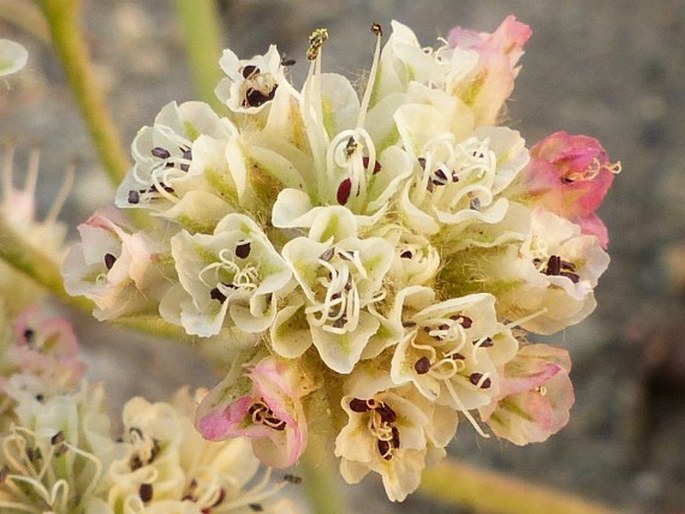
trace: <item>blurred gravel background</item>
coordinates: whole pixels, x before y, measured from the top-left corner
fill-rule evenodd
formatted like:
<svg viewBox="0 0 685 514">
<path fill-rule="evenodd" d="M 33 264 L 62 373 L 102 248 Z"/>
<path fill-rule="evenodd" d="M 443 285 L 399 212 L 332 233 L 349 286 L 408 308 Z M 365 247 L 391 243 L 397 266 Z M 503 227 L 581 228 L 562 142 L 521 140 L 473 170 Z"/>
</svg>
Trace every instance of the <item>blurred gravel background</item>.
<svg viewBox="0 0 685 514">
<path fill-rule="evenodd" d="M 685 2 L 681 0 L 527 0 L 503 2 L 476 0 L 334 0 L 326 2 L 247 0 L 225 0 L 221 3 L 227 46 L 245 58 L 265 51 L 270 43 L 300 61 L 293 72 L 299 84 L 306 68 L 303 55 L 310 30 L 325 25 L 332 36 L 326 48 L 325 69 L 356 76 L 370 64 L 373 43 L 368 28 L 373 20 L 387 26 L 392 18 L 411 25 L 425 46 L 457 25 L 491 32 L 509 12 L 534 28 L 509 109 L 510 122 L 531 143 L 558 129 L 598 137 L 612 157 L 625 165 L 601 211 L 611 234 L 612 265 L 597 289 L 599 308 L 584 324 L 546 339 L 572 352 L 577 400 L 568 427 L 546 444 L 519 448 L 503 442 L 478 440 L 466 424 L 461 428 L 450 455 L 542 484 L 563 488 L 632 513 L 685 513 L 685 139 Z M 116 121 L 126 143 L 169 101 L 197 99 L 185 59 L 182 37 L 174 17 L 174 1 L 85 0 L 84 12 L 89 44 Z M 63 217 L 73 228 L 99 206 L 112 203 L 112 191 L 98 165 L 52 49 L 33 34 L 4 20 L 0 11 L 0 36 L 18 40 L 30 49 L 29 67 L 7 87 L 0 83 L 0 138 L 17 140 L 17 175 L 22 175 L 30 148 L 40 147 L 42 155 L 39 197 L 45 210 L 69 162 L 78 161 L 76 185 Z M 160 400 L 181 384 L 210 385 L 213 380 L 191 350 L 119 332 L 80 316 L 77 329 L 90 363 L 90 377 L 108 383 L 115 409 L 132 393 Z M 348 488 L 354 512 L 455 512 L 414 497 L 399 506 L 386 503 L 375 479 L 367 479 L 365 488 Z"/>
</svg>

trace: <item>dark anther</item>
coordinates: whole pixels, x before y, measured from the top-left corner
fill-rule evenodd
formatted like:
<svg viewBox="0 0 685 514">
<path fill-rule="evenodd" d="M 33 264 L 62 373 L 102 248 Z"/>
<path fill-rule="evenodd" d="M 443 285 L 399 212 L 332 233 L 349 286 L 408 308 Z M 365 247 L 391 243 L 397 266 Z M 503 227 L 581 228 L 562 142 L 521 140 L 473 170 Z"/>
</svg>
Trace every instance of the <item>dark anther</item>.
<svg viewBox="0 0 685 514">
<path fill-rule="evenodd" d="M 252 503 L 248 504 L 248 506 L 252 511 L 257 512 L 263 512 L 264 509 L 263 508 L 261 504 L 257 503 Z"/>
<path fill-rule="evenodd" d="M 402 252 L 401 251 L 400 257 L 406 259 L 410 259 L 413 257 L 413 253 L 412 251 L 407 249 Z"/>
<path fill-rule="evenodd" d="M 380 416 L 382 421 L 386 423 L 393 423 L 397 420 L 397 416 L 393 409 L 388 406 L 383 402 L 379 402 L 378 406 L 374 409 L 378 412 Z"/>
<path fill-rule="evenodd" d="M 576 267 L 574 263 L 568 261 L 562 260 L 561 261 L 561 269 L 564 270 L 570 271 L 572 272 L 576 270 Z"/>
<path fill-rule="evenodd" d="M 478 386 L 482 389 L 487 389 L 491 386 L 491 382 L 490 378 L 487 378 L 480 383 L 483 376 L 481 373 L 474 373 L 469 376 L 469 380 L 473 385 Z"/>
<path fill-rule="evenodd" d="M 418 160 L 418 162 L 421 168 L 425 170 L 426 163 L 426 159 L 422 157 L 419 157 Z"/>
<path fill-rule="evenodd" d="M 156 147 L 151 150 L 151 154 L 155 157 L 162 159 L 168 159 L 171 155 L 169 151 L 161 147 Z"/>
<path fill-rule="evenodd" d="M 183 158 L 188 160 L 192 160 L 192 149 L 188 148 L 189 149 L 184 150 L 182 156 Z"/>
<path fill-rule="evenodd" d="M 429 372 L 431 367 L 430 359 L 424 355 L 415 363 L 414 367 L 416 372 L 421 375 Z"/>
<path fill-rule="evenodd" d="M 296 60 L 292 58 L 284 57 L 283 57 L 280 64 L 286 67 L 293 66 L 296 64 Z"/>
<path fill-rule="evenodd" d="M 30 328 L 26 328 L 23 333 L 23 337 L 26 343 L 30 345 L 34 343 L 35 342 L 34 337 L 35 339 L 35 332 L 34 330 Z"/>
<path fill-rule="evenodd" d="M 444 171 L 440 168 L 439 168 L 434 172 L 435 176 L 439 179 L 439 182 L 436 182 L 443 185 L 448 182 L 448 178 Z"/>
<path fill-rule="evenodd" d="M 54 457 L 58 458 L 67 453 L 69 449 L 69 447 L 65 444 L 59 444 L 56 448 L 53 453 Z"/>
<path fill-rule="evenodd" d="M 6 481 L 10 471 L 10 468 L 6 465 L 4 465 L 0 470 L 0 484 L 4 483 Z"/>
<path fill-rule="evenodd" d="M 287 425 L 286 422 L 275 417 L 268 416 L 263 418 L 262 423 L 263 424 L 268 427 L 278 431 L 284 431 Z"/>
<path fill-rule="evenodd" d="M 285 481 L 295 485 L 298 485 L 302 483 L 302 479 L 300 476 L 292 474 L 286 474 L 282 477 Z"/>
<path fill-rule="evenodd" d="M 381 171 L 382 168 L 380 163 L 376 160 L 374 164 L 372 173 L 375 175 L 376 174 Z M 362 162 L 365 169 L 368 169 L 369 167 L 370 162 L 369 157 L 364 157 L 362 158 Z"/>
<path fill-rule="evenodd" d="M 244 259 L 248 257 L 250 253 L 251 249 L 251 245 L 250 241 L 242 241 L 236 245 L 235 252 L 236 256 L 242 259 Z"/>
<path fill-rule="evenodd" d="M 210 298 L 214 300 L 216 300 L 223 304 L 226 300 L 227 299 L 226 295 L 222 293 L 219 289 L 215 287 L 210 292 Z"/>
<path fill-rule="evenodd" d="M 247 92 L 246 97 L 249 106 L 254 107 L 258 107 L 265 103 L 274 99 L 278 85 L 276 84 L 269 92 L 269 93 L 265 95 L 261 92 L 255 89 L 250 88 Z"/>
<path fill-rule="evenodd" d="M 257 67 L 253 65 L 247 65 L 242 68 L 242 74 L 245 79 L 249 79 L 253 77 L 253 75 L 258 74 L 260 73 L 260 69 Z"/>
<path fill-rule="evenodd" d="M 59 431 L 51 437 L 51 443 L 52 445 L 56 445 L 61 443 L 65 441 L 64 435 L 62 431 Z"/>
<path fill-rule="evenodd" d="M 479 198 L 476 197 L 471 200 L 469 205 L 470 209 L 478 211 L 481 207 L 481 203 L 479 199 Z"/>
<path fill-rule="evenodd" d="M 393 426 L 391 430 L 392 436 L 392 444 L 393 448 L 398 449 L 400 448 L 400 440 L 399 431 L 397 427 Z"/>
<path fill-rule="evenodd" d="M 350 136 L 346 144 L 345 148 L 345 152 L 347 156 L 347 157 L 351 157 L 354 153 L 358 147 L 358 143 L 356 141 L 353 136 Z"/>
<path fill-rule="evenodd" d="M 488 348 L 494 346 L 494 344 L 493 340 L 489 337 L 488 337 L 484 339 L 479 346 L 483 348 Z M 474 341 L 474 344 L 478 342 L 479 341 Z"/>
<path fill-rule="evenodd" d="M 43 394 L 37 394 L 35 397 L 35 398 L 38 402 L 42 403 L 44 400 L 45 399 Z"/>
<path fill-rule="evenodd" d="M 431 193 L 432 193 L 434 189 L 434 185 L 433 181 L 429 180 L 426 185 L 426 190 Z"/>
<path fill-rule="evenodd" d="M 335 328 L 343 328 L 346 324 L 348 320 L 345 316 L 341 316 L 334 321 L 332 325 Z"/>
<path fill-rule="evenodd" d="M 454 314 L 449 318 L 455 321 L 459 324 L 465 329 L 468 329 L 472 327 L 473 323 L 473 322 L 471 318 L 463 315 L 458 314 Z"/>
<path fill-rule="evenodd" d="M 560 271 L 560 276 L 563 276 L 568 278 L 574 283 L 578 283 L 580 279 L 580 277 L 578 274 L 564 271 L 562 271 L 561 273 Z"/>
<path fill-rule="evenodd" d="M 380 24 L 374 22 L 372 25 L 371 30 L 373 33 L 374 34 L 378 36 L 382 36 L 383 34 L 382 28 Z"/>
<path fill-rule="evenodd" d="M 406 328 L 412 328 L 416 326 L 417 324 L 416 322 L 409 320 L 402 322 L 402 326 Z"/>
<path fill-rule="evenodd" d="M 450 326 L 451 325 L 446 324 L 442 324 L 440 325 L 439 325 L 438 329 L 442 331 L 446 331 L 449 330 Z"/>
<path fill-rule="evenodd" d="M 460 353 L 457 352 L 452 354 L 451 353 L 450 358 L 453 360 L 465 360 L 465 356 Z"/>
<path fill-rule="evenodd" d="M 335 251 L 335 247 L 330 247 L 319 256 L 319 259 L 324 261 L 327 262 L 331 260 L 334 255 Z"/>
<path fill-rule="evenodd" d="M 560 275 L 561 269 L 561 256 L 553 255 L 549 257 L 547 264 L 547 268 L 545 274 L 552 276 Z"/>
<path fill-rule="evenodd" d="M 455 172 L 453 171 L 451 175 L 452 179 L 452 183 L 453 182 L 455 183 L 459 181 L 459 178 Z"/>
<path fill-rule="evenodd" d="M 104 256 L 104 263 L 107 270 L 111 270 L 117 259 L 114 255 L 110 253 L 106 253 Z"/>
<path fill-rule="evenodd" d="M 378 440 L 377 443 L 378 450 L 382 458 L 386 460 L 391 460 L 392 458 L 391 445 L 389 441 L 383 440 Z"/>
<path fill-rule="evenodd" d="M 357 398 L 355 398 L 350 401 L 350 409 L 354 412 L 361 413 L 370 411 L 367 401 Z"/>
<path fill-rule="evenodd" d="M 139 495 L 141 500 L 145 503 L 147 503 L 151 501 L 153 497 L 153 485 L 149 483 L 142 483 L 139 488 Z"/>
<path fill-rule="evenodd" d="M 139 192 L 134 190 L 130 190 L 128 193 L 128 203 L 131 204 L 138 204 L 140 199 Z"/>
<path fill-rule="evenodd" d="M 339 204 L 341 205 L 345 205 L 349 198 L 351 191 L 352 183 L 350 178 L 345 178 L 340 184 L 338 188 L 336 197 Z"/>
</svg>

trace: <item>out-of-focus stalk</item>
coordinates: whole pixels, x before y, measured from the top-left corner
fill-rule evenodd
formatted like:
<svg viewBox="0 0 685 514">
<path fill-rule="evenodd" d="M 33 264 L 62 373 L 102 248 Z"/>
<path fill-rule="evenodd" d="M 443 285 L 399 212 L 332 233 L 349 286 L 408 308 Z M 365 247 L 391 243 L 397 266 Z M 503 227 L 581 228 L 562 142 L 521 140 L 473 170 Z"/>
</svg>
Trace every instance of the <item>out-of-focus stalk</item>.
<svg viewBox="0 0 685 514">
<path fill-rule="evenodd" d="M 117 130 L 106 107 L 105 97 L 96 82 L 79 18 L 82 0 L 36 0 L 46 18 L 55 48 L 62 63 L 65 73 L 100 159 L 112 183 L 118 186 L 129 167 L 126 150 L 122 144 Z"/>
<path fill-rule="evenodd" d="M 215 0 L 177 0 L 177 10 L 179 23 L 184 34 L 188 59 L 193 76 L 196 88 L 201 98 L 215 109 L 221 109 L 221 104 L 216 97 L 214 90 L 222 75 L 218 63 L 222 53 L 223 45 L 222 31 Z"/>
<path fill-rule="evenodd" d="M 481 470 L 455 462 L 446 461 L 424 471 L 419 493 L 441 502 L 468 507 L 478 512 L 497 514 L 610 514 L 614 511 L 604 506 L 586 501 L 566 493 L 538 486 L 489 471 Z"/>
</svg>

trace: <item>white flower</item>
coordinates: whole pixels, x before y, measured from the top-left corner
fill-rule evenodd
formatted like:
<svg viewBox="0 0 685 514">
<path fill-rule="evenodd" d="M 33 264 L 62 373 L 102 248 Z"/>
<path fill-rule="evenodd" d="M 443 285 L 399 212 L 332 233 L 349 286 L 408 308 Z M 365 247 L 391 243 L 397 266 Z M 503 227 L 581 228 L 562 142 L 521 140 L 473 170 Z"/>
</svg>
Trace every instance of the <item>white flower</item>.
<svg viewBox="0 0 685 514">
<path fill-rule="evenodd" d="M 124 429 L 123 446 L 125 455 L 111 464 L 106 480 L 110 490 L 106 496 L 109 509 L 101 512 L 122 512 L 131 514 L 140 512 L 198 514 L 205 512 L 245 514 L 252 511 L 250 505 L 264 506 L 262 511 L 278 513 L 271 498 L 285 483 L 268 488 L 270 471 L 254 486 L 246 488 L 253 480 L 259 468 L 259 462 L 253 455 L 249 441 L 241 437 L 221 442 L 206 441 L 193 427 L 193 418 L 196 404 L 204 394 L 201 390 L 194 400 L 186 390 L 180 390 L 170 403 L 159 402 L 152 404 L 141 398 L 134 398 L 125 405 L 123 415 Z"/>
<path fill-rule="evenodd" d="M 376 237 L 361 239 L 353 235 L 356 229 L 353 216 L 345 209 L 333 207 L 320 214 L 308 237 L 300 237 L 287 242 L 282 252 L 284 258 L 291 266 L 302 293 L 302 302 L 289 307 L 280 312 L 275 321 L 272 336 L 275 351 L 290 358 L 297 356 L 313 343 L 325 364 L 338 373 L 349 373 L 359 359 L 369 339 L 378 330 L 380 323 L 373 310 L 373 305 L 384 298 L 383 278 L 391 266 L 394 253 L 392 246 L 386 240 Z M 290 318 L 303 313 L 310 330 L 312 343 L 305 342 L 295 350 L 287 348 L 290 344 L 288 332 L 281 330 L 281 325 L 289 323 Z"/>
<path fill-rule="evenodd" d="M 154 125 L 145 127 L 139 131 L 131 147 L 135 163 L 117 190 L 116 205 L 121 208 L 137 207 L 151 209 L 163 217 L 174 220 L 195 230 L 203 229 L 214 224 L 241 202 L 246 191 L 246 172 L 243 155 L 238 143 L 237 131 L 228 119 L 217 116 L 208 105 L 200 102 L 187 102 L 179 105 L 172 101 L 162 109 L 155 119 Z"/>
<path fill-rule="evenodd" d="M 32 398 L 22 401 L 16 409 L 18 423 L 1 436 L 0 468 L 4 476 L 0 484 L 0 509 L 20 512 L 52 512 L 56 514 L 80 514 L 100 490 L 103 469 L 115 455 L 115 448 L 109 436 L 109 421 L 103 402 L 103 390 L 98 387 L 93 388 L 84 386 L 81 391 L 73 395 L 57 396 L 40 401 Z"/>
<path fill-rule="evenodd" d="M 356 371 L 347 379 L 341 405 L 348 417 L 348 421 L 336 438 L 335 456 L 341 457 L 340 470 L 343 477 L 348 483 L 357 483 L 371 471 L 380 474 L 388 497 L 392 501 L 402 501 L 419 486 L 422 471 L 427 461 L 435 452 L 445 454 L 441 449 L 454 435 L 457 425 L 457 416 L 453 410 L 434 406 L 409 387 L 393 389 L 386 372 L 370 361 Z"/>
<path fill-rule="evenodd" d="M 219 62 L 222 69 L 227 75 L 219 84 L 216 90 L 217 97 L 232 111 L 236 113 L 256 114 L 270 104 L 278 94 L 282 94 L 285 89 L 290 94 L 297 94 L 285 77 L 281 58 L 275 45 L 271 45 L 266 55 L 259 55 L 247 60 L 239 60 L 235 53 L 226 48 Z"/>
<path fill-rule="evenodd" d="M 276 294 L 288 284 L 292 275 L 288 266 L 276 251 L 264 233 L 252 219 L 242 214 L 229 214 L 217 225 L 213 235 L 199 234 L 192 235 L 183 230 L 171 239 L 172 254 L 181 285 L 170 290 L 163 302 L 161 314 L 170 321 L 179 323 L 191 334 L 207 337 L 219 334 L 227 316 L 231 324 L 246 333 L 258 333 L 268 328 L 275 314 Z"/>
<path fill-rule="evenodd" d="M 475 294 L 436 303 L 434 293 L 426 288 L 412 287 L 398 293 L 397 301 L 401 309 L 402 325 L 405 329 L 405 335 L 395 350 L 391 367 L 391 376 L 394 383 L 398 385 L 411 382 L 427 399 L 463 412 L 475 427 L 474 420 L 470 417 L 469 410 L 488 404 L 499 392 L 499 375 L 497 367 L 512 358 L 516 354 L 517 343 L 508 329 L 497 322 L 494 296 L 487 294 Z"/>
<path fill-rule="evenodd" d="M 24 67 L 28 59 L 28 51 L 20 44 L 8 39 L 0 39 L 0 77 L 12 74 L 18 71 Z"/>
</svg>

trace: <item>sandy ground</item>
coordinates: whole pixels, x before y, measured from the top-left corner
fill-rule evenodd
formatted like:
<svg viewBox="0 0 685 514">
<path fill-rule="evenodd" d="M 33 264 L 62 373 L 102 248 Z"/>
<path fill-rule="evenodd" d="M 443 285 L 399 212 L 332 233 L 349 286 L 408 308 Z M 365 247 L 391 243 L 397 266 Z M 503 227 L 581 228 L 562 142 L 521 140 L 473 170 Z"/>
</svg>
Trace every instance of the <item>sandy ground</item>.
<svg viewBox="0 0 685 514">
<path fill-rule="evenodd" d="M 531 143 L 558 129 L 599 137 L 613 159 L 620 159 L 625 167 L 600 212 L 610 229 L 612 264 L 597 290 L 599 308 L 584 324 L 547 339 L 572 351 L 577 400 L 569 427 L 546 444 L 519 448 L 502 442 L 478 440 L 467 425 L 460 430 L 451 452 L 454 457 L 540 483 L 563 488 L 633 513 L 685 513 L 685 342 L 684 289 L 675 282 L 665 256 L 677 241 L 685 239 L 685 53 L 685 2 L 678 0 L 562 0 L 558 1 L 338 0 L 327 2 L 236 0 L 222 3 L 228 44 L 241 56 L 262 53 L 272 41 L 289 56 L 302 57 L 308 33 L 318 25 L 330 28 L 326 68 L 354 76 L 369 63 L 373 46 L 367 30 L 372 20 L 387 25 L 394 18 L 411 25 L 425 45 L 457 25 L 491 31 L 511 12 L 535 30 L 528 46 L 510 109 L 511 124 Z M 182 41 L 170 1 L 86 0 L 85 17 L 89 42 L 116 121 L 126 142 L 169 101 L 195 99 L 183 52 Z M 73 227 L 97 207 L 111 202 L 112 193 L 101 173 L 52 50 L 30 34 L 0 20 L 0 36 L 22 41 L 32 51 L 28 69 L 0 97 L 0 139 L 13 136 L 18 142 L 18 169 L 22 169 L 30 147 L 42 149 L 41 205 L 46 206 L 69 161 L 78 160 L 78 179 L 64 216 Z M 211 385 L 201 362 L 190 352 L 108 329 L 79 317 L 78 329 L 91 365 L 90 377 L 110 383 L 115 406 L 132 393 L 159 399 L 183 383 Z M 402 506 L 388 505 L 375 482 L 363 488 L 349 489 L 355 512 L 449 512 L 413 497 Z M 685 269 L 685 259 L 673 253 L 671 259 Z M 294 75 L 303 75 L 303 58 Z"/>
</svg>

